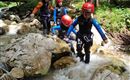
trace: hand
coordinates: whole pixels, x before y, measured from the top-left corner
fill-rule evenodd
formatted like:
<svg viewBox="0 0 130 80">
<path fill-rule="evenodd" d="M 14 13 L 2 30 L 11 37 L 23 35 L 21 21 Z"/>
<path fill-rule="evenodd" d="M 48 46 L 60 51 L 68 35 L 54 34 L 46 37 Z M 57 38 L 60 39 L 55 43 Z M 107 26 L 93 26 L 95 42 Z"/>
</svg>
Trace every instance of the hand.
<svg viewBox="0 0 130 80">
<path fill-rule="evenodd" d="M 54 27 L 55 26 L 58 24 L 54 23 Z"/>
<path fill-rule="evenodd" d="M 53 39 L 57 38 L 57 35 L 52 35 L 52 38 L 55 38 Z"/>
<path fill-rule="evenodd" d="M 108 39 L 103 40 L 104 43 L 107 44 L 108 43 Z"/>
<path fill-rule="evenodd" d="M 67 35 L 64 35 L 64 38 L 68 38 Z"/>
<path fill-rule="evenodd" d="M 32 14 L 30 16 L 31 18 L 35 18 L 33 17 L 36 15 Z"/>
<path fill-rule="evenodd" d="M 108 39 L 104 39 L 101 44 L 103 46 L 108 43 Z"/>
<path fill-rule="evenodd" d="M 51 23 L 52 28 L 53 27 L 57 25 L 56 23 Z"/>
<path fill-rule="evenodd" d="M 67 37 L 63 39 L 64 41 L 68 42 L 69 40 Z"/>
</svg>

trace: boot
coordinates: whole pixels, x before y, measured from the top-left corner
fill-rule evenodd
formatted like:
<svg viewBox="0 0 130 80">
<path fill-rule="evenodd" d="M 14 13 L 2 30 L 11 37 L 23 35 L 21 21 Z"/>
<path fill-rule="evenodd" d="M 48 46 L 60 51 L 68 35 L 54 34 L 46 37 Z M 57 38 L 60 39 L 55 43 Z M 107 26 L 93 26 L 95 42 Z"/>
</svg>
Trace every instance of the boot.
<svg viewBox="0 0 130 80">
<path fill-rule="evenodd" d="M 48 31 L 47 29 L 43 29 L 43 35 L 46 36 Z"/>
<path fill-rule="evenodd" d="M 84 54 L 81 52 L 76 55 L 79 57 L 80 57 L 80 61 L 84 61 Z"/>
<path fill-rule="evenodd" d="M 72 43 L 70 43 L 70 47 L 73 54 L 74 55 L 76 55 L 74 48 Z"/>
<path fill-rule="evenodd" d="M 74 48 L 71 47 L 71 50 L 74 54 L 75 56 L 75 52 Z"/>
<path fill-rule="evenodd" d="M 90 53 L 86 53 L 88 54 L 85 54 L 85 59 L 84 61 L 87 65 L 90 61 Z"/>
</svg>

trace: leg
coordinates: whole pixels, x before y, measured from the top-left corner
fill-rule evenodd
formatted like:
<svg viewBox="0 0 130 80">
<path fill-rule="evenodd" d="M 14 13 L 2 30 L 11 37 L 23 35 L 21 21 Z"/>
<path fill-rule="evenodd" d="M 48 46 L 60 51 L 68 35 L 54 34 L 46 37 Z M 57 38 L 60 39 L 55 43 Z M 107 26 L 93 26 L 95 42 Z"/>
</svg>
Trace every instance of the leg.
<svg viewBox="0 0 130 80">
<path fill-rule="evenodd" d="M 75 55 L 75 51 L 72 43 L 70 44 L 71 48 L 71 50 Z"/>
<path fill-rule="evenodd" d="M 77 56 L 80 57 L 80 61 L 83 61 L 84 59 L 84 54 L 82 52 L 83 43 L 81 39 L 79 38 L 75 39 L 77 40 L 77 53 L 78 51 Z"/>
<path fill-rule="evenodd" d="M 84 62 L 88 64 L 90 61 L 90 49 L 93 43 L 93 41 L 92 41 L 90 42 L 89 42 L 84 45 L 85 55 L 85 61 Z"/>
<path fill-rule="evenodd" d="M 44 20 L 42 20 L 43 28 L 43 35 L 46 35 L 47 33 L 47 22 L 44 18 Z"/>
<path fill-rule="evenodd" d="M 47 34 L 51 33 L 50 32 L 51 25 L 50 24 L 50 20 L 48 16 L 47 21 Z"/>
<path fill-rule="evenodd" d="M 75 55 L 75 52 L 74 47 L 72 43 L 73 42 L 69 42 L 70 45 L 69 45 L 73 54 L 71 55 Z"/>
<path fill-rule="evenodd" d="M 43 25 L 43 34 L 45 35 L 49 33 L 50 31 L 50 22 L 49 17 L 45 16 L 42 16 L 41 18 L 41 22 Z"/>
</svg>

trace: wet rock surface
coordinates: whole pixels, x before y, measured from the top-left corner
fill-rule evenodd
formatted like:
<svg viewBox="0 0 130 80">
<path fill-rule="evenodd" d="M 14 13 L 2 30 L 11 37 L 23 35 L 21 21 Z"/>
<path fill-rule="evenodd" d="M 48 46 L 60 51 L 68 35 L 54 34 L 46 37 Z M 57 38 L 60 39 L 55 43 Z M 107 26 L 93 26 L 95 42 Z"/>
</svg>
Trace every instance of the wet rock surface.
<svg viewBox="0 0 130 80">
<path fill-rule="evenodd" d="M 11 68 L 11 72 L 10 72 L 13 77 L 17 78 L 21 78 L 25 76 L 31 76 L 39 74 L 40 75 L 46 75 L 49 70 L 51 66 L 52 54 L 52 53 L 58 56 L 59 55 L 60 55 L 58 59 L 63 56 L 65 55 L 61 53 L 69 52 L 70 53 L 70 50 L 68 44 L 67 44 L 63 41 L 59 39 L 55 39 L 55 41 L 53 38 L 45 37 L 42 35 L 38 33 L 30 33 L 26 35 L 21 37 L 21 38 L 12 39 L 8 41 L 9 43 L 6 47 L 5 45 L 3 51 L 2 49 L 0 54 L 1 56 L 0 61 L 3 62 L 8 63 L 8 64 Z M 71 55 L 70 54 L 66 54 L 69 55 Z"/>
</svg>

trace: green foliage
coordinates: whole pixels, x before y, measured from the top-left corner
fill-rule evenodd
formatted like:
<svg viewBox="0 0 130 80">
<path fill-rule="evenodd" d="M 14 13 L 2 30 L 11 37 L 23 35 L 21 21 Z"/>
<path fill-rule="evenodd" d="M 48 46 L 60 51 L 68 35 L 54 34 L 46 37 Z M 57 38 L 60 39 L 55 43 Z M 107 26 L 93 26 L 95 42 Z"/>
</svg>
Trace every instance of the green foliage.
<svg viewBox="0 0 130 80">
<path fill-rule="evenodd" d="M 83 2 L 84 4 L 83 0 L 73 0 L 73 4 L 75 4 L 77 10 L 78 8 L 80 10 L 82 6 Z"/>
<path fill-rule="evenodd" d="M 3 7 L 11 7 L 16 6 L 16 3 L 14 2 L 0 2 L 0 8 Z"/>
<path fill-rule="evenodd" d="M 127 19 L 126 17 L 126 20 L 125 20 L 127 28 L 130 30 L 130 15 Z"/>
<path fill-rule="evenodd" d="M 117 31 L 115 32 L 119 32 L 126 27 L 126 22 L 125 21 L 128 15 L 130 15 L 130 10 L 127 8 L 120 8 L 113 5 L 107 4 L 109 3 L 103 3 L 105 4 L 101 4 L 101 6 L 96 9 L 96 13 L 98 21 L 100 22 L 102 26 L 106 28 L 106 30 L 114 32 Z"/>
<path fill-rule="evenodd" d="M 18 5 L 14 2 L 10 2 L 8 5 L 8 7 L 12 7 Z"/>
<path fill-rule="evenodd" d="M 3 7 L 7 7 L 7 4 L 6 4 L 2 2 L 0 2 L 0 8 Z"/>
<path fill-rule="evenodd" d="M 18 13 L 22 16 L 25 15 L 28 11 L 32 11 L 35 6 L 37 5 L 38 1 L 39 0 L 27 0 L 27 3 L 22 4 L 18 6 L 17 5 L 17 10 L 21 13 Z"/>
</svg>

